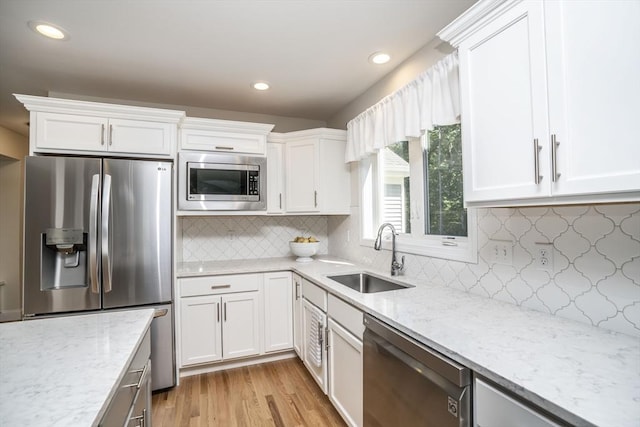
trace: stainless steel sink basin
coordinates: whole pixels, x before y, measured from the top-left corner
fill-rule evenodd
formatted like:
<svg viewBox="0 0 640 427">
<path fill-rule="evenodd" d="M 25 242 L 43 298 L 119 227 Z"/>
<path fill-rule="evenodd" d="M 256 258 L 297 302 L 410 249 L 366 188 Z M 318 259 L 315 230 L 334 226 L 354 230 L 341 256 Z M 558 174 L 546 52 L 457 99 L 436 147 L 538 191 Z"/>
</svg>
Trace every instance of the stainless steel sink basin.
<svg viewBox="0 0 640 427">
<path fill-rule="evenodd" d="M 342 274 L 344 275 L 326 276 L 330 279 L 359 292 L 364 293 L 374 293 L 407 288 L 412 287 L 409 285 L 401 284 L 390 280 L 367 273 L 361 272 L 362 273 Z"/>
</svg>

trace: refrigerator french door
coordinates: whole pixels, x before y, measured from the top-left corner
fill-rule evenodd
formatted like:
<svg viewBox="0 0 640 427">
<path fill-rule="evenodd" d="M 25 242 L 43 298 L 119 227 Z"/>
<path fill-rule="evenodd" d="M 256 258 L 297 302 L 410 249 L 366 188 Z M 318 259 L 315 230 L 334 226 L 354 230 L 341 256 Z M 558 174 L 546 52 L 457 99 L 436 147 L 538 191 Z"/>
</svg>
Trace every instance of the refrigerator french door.
<svg viewBox="0 0 640 427">
<path fill-rule="evenodd" d="M 158 313 L 172 315 L 172 163 L 163 161 L 66 157 L 36 156 L 26 158 L 25 181 L 25 193 L 23 311 L 25 318 L 106 309 L 130 308 L 144 306 L 159 307 Z M 169 335 L 158 341 L 173 343 L 173 332 L 170 328 Z M 158 317 L 152 324 L 152 335 L 160 322 Z M 170 383 L 164 387 L 173 386 L 173 372 Z"/>
</svg>

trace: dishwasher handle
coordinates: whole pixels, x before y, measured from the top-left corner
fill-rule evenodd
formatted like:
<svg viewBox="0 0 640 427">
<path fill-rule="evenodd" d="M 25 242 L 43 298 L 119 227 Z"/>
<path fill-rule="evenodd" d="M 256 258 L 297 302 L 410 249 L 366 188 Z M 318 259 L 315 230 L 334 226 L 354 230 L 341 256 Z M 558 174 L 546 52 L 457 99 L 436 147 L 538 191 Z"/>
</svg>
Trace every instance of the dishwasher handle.
<svg viewBox="0 0 640 427">
<path fill-rule="evenodd" d="M 365 330 L 365 343 L 373 346 L 378 353 L 387 357 L 393 358 L 407 366 L 418 374 L 444 391 L 458 403 L 463 399 L 467 388 L 459 386 L 451 382 L 437 372 L 427 366 L 396 347 L 375 333 L 369 330 Z"/>
<path fill-rule="evenodd" d="M 466 367 L 444 356 L 396 330 L 370 315 L 366 313 L 364 317 L 365 333 L 365 338 L 368 332 L 373 333 L 429 369 L 458 387 L 468 386 L 471 382 L 471 371 Z"/>
</svg>

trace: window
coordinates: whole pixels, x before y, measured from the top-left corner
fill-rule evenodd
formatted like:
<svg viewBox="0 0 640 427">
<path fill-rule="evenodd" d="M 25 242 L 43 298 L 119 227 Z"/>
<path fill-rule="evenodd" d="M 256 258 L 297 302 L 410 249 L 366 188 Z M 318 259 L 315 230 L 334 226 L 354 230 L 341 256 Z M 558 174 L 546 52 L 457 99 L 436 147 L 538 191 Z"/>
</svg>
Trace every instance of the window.
<svg viewBox="0 0 640 427">
<path fill-rule="evenodd" d="M 420 139 L 416 138 L 392 144 L 366 160 L 360 162 L 362 195 L 361 210 L 363 244 L 371 245 L 381 224 L 387 222 L 393 224 L 398 234 L 397 247 L 400 251 L 469 262 L 477 262 L 475 238 L 475 212 L 464 209 L 462 171 L 461 132 L 460 125 L 438 126 Z"/>
<path fill-rule="evenodd" d="M 383 189 L 381 223 L 388 222 L 394 225 L 395 229 L 400 233 L 411 233 L 410 214 L 410 175 L 409 152 L 409 145 L 407 141 L 403 141 L 391 145 L 385 148 L 381 154 L 382 164 L 382 181 Z"/>
<path fill-rule="evenodd" d="M 426 205 L 425 226 L 426 234 L 432 235 L 467 237 L 467 213 L 463 203 L 462 154 L 460 125 L 452 125 L 450 126 L 439 126 L 427 133 L 427 148 L 424 152 L 425 159 Z"/>
</svg>

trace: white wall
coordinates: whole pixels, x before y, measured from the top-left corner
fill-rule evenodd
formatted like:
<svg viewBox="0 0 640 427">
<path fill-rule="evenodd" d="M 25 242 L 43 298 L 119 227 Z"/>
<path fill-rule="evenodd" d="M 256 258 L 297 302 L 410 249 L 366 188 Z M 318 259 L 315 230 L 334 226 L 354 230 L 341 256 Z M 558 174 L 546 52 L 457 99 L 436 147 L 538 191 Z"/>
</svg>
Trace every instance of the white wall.
<svg viewBox="0 0 640 427">
<path fill-rule="evenodd" d="M 26 138 L 16 133 L 0 127 L 0 282 L 5 281 L 4 285 L 0 287 L 0 321 L 20 319 L 21 307 L 22 237 L 23 173 L 23 159 L 28 153 L 28 142 Z"/>
<path fill-rule="evenodd" d="M 442 42 L 437 38 L 432 41 L 423 47 L 402 63 L 386 76 L 377 82 L 340 111 L 327 120 L 327 126 L 331 128 L 346 129 L 346 123 L 368 108 L 413 80 L 421 73 L 429 68 L 445 56 L 454 51 L 448 44 Z"/>
</svg>

